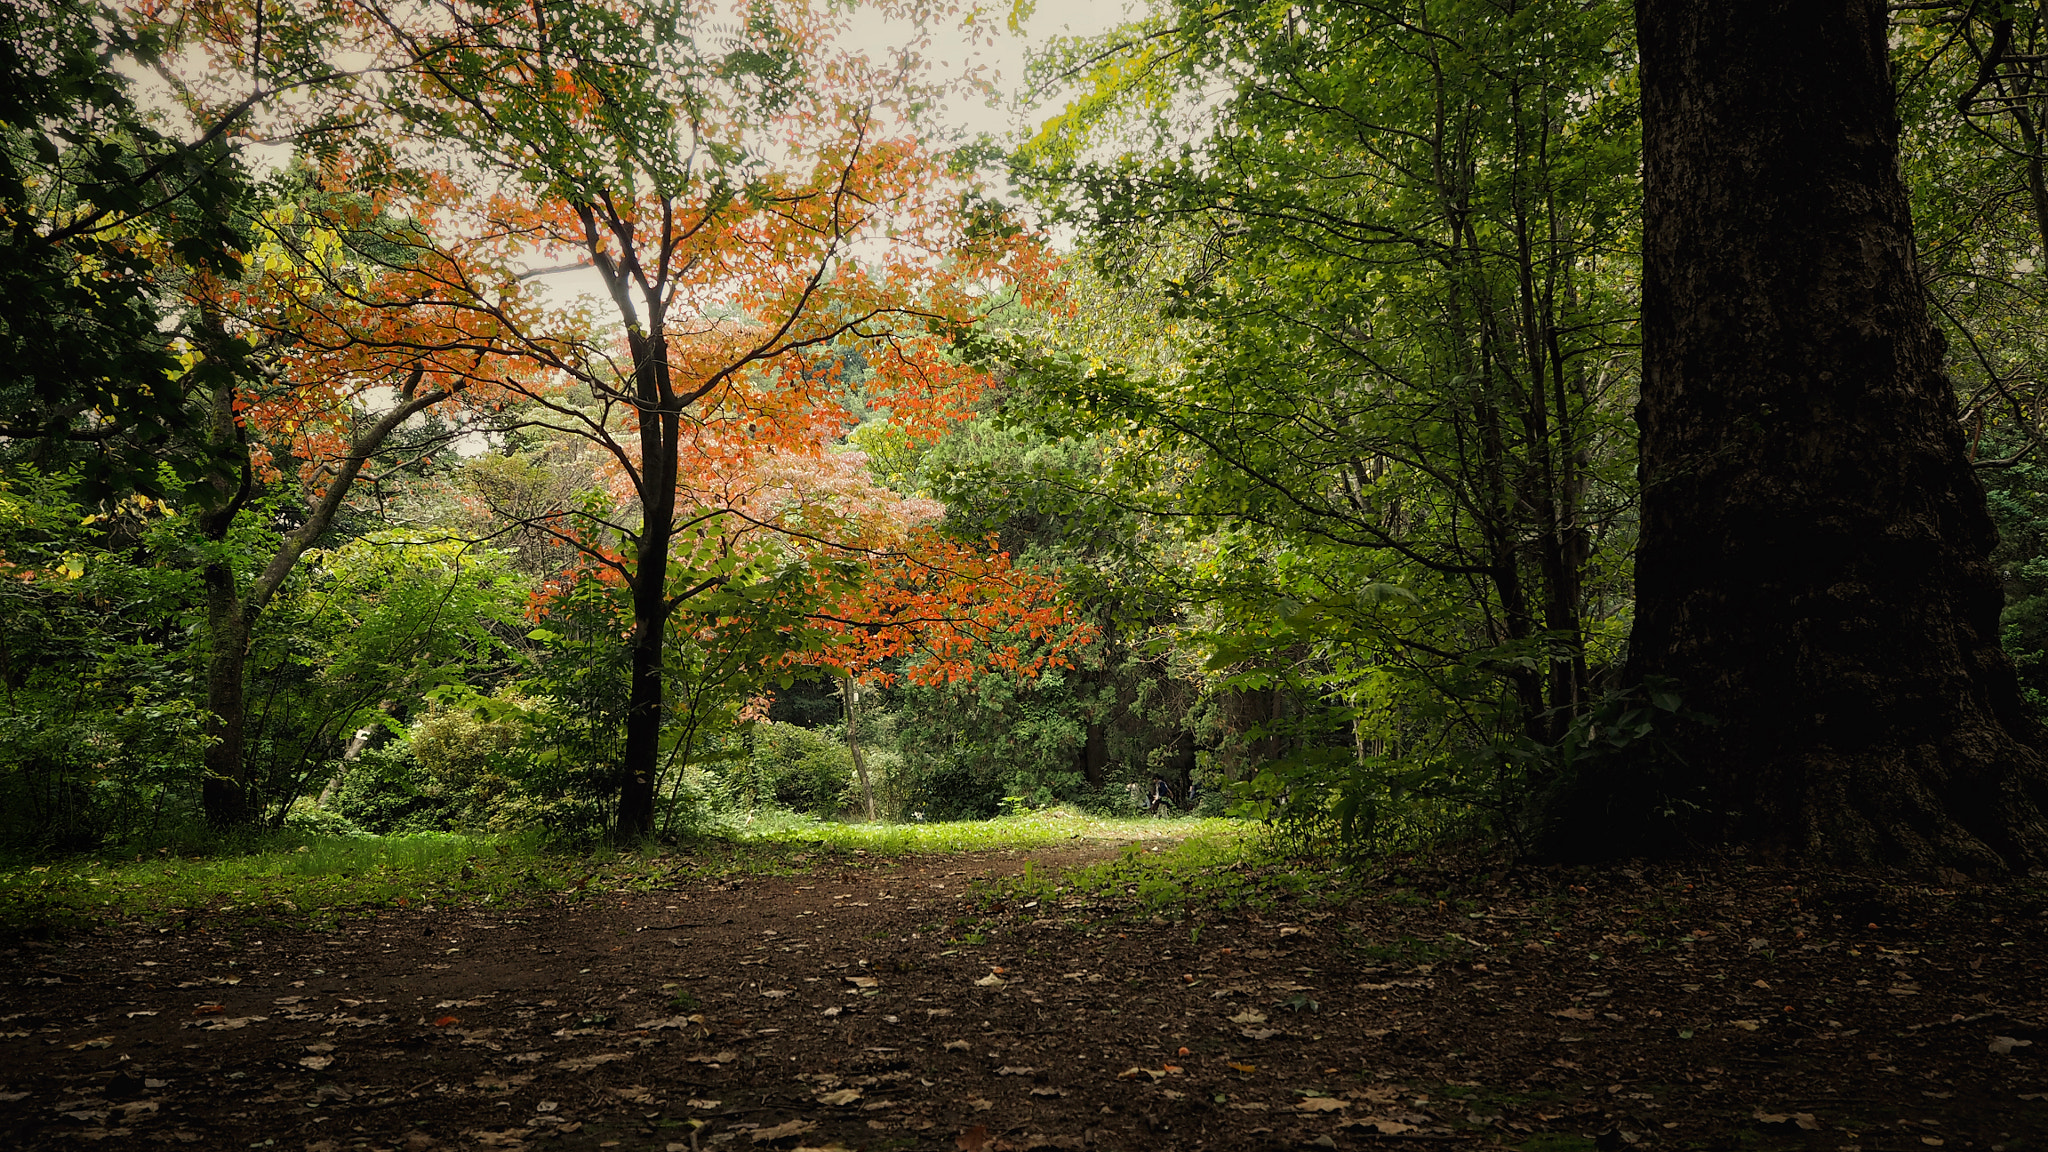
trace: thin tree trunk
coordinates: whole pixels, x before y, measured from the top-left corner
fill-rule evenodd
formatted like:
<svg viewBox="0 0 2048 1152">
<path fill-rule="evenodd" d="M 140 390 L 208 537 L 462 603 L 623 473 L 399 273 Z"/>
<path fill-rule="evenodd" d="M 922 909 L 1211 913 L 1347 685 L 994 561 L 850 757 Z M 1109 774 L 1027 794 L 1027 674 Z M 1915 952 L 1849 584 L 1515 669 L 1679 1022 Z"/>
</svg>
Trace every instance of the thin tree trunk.
<svg viewBox="0 0 2048 1152">
<path fill-rule="evenodd" d="M 858 738 L 858 726 L 859 722 L 858 701 L 859 690 L 857 681 L 849 674 L 842 681 L 841 685 L 846 709 L 848 746 L 862 788 L 867 817 L 870 822 L 877 820 L 878 814 L 870 777 L 865 765 Z"/>
<path fill-rule="evenodd" d="M 668 594 L 670 554 L 675 519 L 680 407 L 671 387 L 665 342 L 658 336 L 629 335 L 629 346 L 634 357 L 640 445 L 642 530 L 634 544 L 638 559 L 631 578 L 634 620 L 630 643 L 630 680 L 624 758 L 615 834 L 624 841 L 652 834 L 663 718 L 663 656 L 667 622 L 672 609 Z"/>
<path fill-rule="evenodd" d="M 206 594 L 209 647 L 206 684 L 207 716 L 203 731 L 207 741 L 203 757 L 202 804 L 209 823 L 221 828 L 251 823 L 256 817 L 250 768 L 244 754 L 245 710 L 245 670 L 249 639 L 248 619 L 237 591 L 233 569 L 228 563 L 209 563 L 201 574 Z"/>
<path fill-rule="evenodd" d="M 1785 855 L 1842 863 L 1993 871 L 2048 862 L 2048 770 L 1999 638 L 2000 586 L 1988 559 L 1996 535 L 1968 460 L 1938 333 L 1929 321 L 1917 276 L 1907 198 L 1897 167 L 1897 133 L 1882 0 L 1823 5 L 1782 0 L 1638 0 L 1645 141 L 1644 377 L 1639 414 L 1644 495 L 1629 679 L 1671 678 L 1687 706 L 1718 721 L 1677 725 L 1674 757 L 1595 775 L 1551 845 L 1562 854 L 1588 856 L 1654 850 L 1672 826 L 1640 817 L 1670 807 L 1695 842 L 1751 842 Z"/>
<path fill-rule="evenodd" d="M 230 560 L 211 561 L 204 569 L 208 623 L 207 719 L 204 730 L 208 742 L 203 761 L 202 803 L 209 822 L 219 827 L 252 823 L 260 814 L 253 769 L 246 756 L 246 662 L 258 619 L 306 550 L 328 529 L 365 463 L 407 419 L 451 395 L 446 389 L 417 393 L 424 372 L 415 370 L 400 391 L 400 402 L 359 437 L 300 527 L 286 536 L 244 595 Z M 243 465 L 238 486 L 230 492 L 225 481 L 219 482 L 219 502 L 199 517 L 202 537 L 221 544 L 253 493 L 246 445 L 233 417 L 233 389 L 224 387 L 216 396 L 213 433 L 218 443 L 239 453 Z"/>
</svg>

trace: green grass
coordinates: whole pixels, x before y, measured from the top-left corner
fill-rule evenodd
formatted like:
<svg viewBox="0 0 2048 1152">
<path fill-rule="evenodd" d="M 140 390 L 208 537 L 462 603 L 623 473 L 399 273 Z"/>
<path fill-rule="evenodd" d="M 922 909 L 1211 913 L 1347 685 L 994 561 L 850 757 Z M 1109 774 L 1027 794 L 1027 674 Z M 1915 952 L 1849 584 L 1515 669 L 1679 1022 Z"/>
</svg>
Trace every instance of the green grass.
<svg viewBox="0 0 2048 1152">
<path fill-rule="evenodd" d="M 0 930 L 37 935 L 76 930 L 104 921 L 189 922 L 196 919 L 245 921 L 254 926 L 293 923 L 321 926 L 378 909 L 460 901 L 514 905 L 543 897 L 577 900 L 605 891 L 644 891 L 737 875 L 798 875 L 861 855 L 883 856 L 1040 848 L 1078 843 L 1139 842 L 1183 835 L 1219 845 L 1240 834 L 1241 825 L 1225 820 L 1110 819 L 1056 809 L 987 821 L 897 825 L 840 823 L 778 812 L 735 818 L 714 837 L 671 848 L 658 846 L 578 852 L 549 847 L 538 834 L 498 835 L 319 836 L 287 830 L 215 842 L 200 849 L 146 851 L 134 856 L 73 856 L 45 863 L 0 863 Z"/>
<path fill-rule="evenodd" d="M 383 837 L 326 837 L 284 832 L 267 837 L 259 845 L 207 855 L 183 856 L 165 850 L 128 859 L 82 857 L 0 870 L 0 923 L 34 931 L 105 918 L 171 919 L 228 915 L 260 919 L 317 919 L 347 910 L 457 899 L 507 901 L 571 886 L 574 859 L 544 852 L 537 836 L 474 836 L 435 834 Z"/>
<path fill-rule="evenodd" d="M 1161 819 L 1149 817 L 1113 818 L 1061 807 L 986 820 L 899 824 L 842 822 L 778 811 L 728 817 L 720 830 L 740 842 L 762 841 L 891 855 L 1044 848 L 1075 841 L 1162 840 L 1181 837 L 1206 838 L 1244 827 L 1239 821 L 1220 819 Z"/>
<path fill-rule="evenodd" d="M 1174 844 L 1128 846 L 1114 860 L 1050 877 L 1032 870 L 980 886 L 982 906 L 1019 905 L 1035 901 L 1049 908 L 1080 900 L 1100 911 L 1118 910 L 1177 919 L 1206 912 L 1230 911 L 1241 907 L 1266 908 L 1291 901 L 1304 907 L 1341 896 L 1327 864 L 1302 865 L 1277 849 L 1265 827 L 1232 820 L 1177 821 L 1186 838 Z"/>
</svg>

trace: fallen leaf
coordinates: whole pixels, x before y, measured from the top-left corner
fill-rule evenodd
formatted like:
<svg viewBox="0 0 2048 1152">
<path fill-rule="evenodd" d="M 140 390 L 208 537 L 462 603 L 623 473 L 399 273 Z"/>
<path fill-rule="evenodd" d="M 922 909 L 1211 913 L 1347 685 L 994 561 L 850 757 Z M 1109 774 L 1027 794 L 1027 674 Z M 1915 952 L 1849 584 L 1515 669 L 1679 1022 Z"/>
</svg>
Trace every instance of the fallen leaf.
<svg viewBox="0 0 2048 1152">
<path fill-rule="evenodd" d="M 739 1054 L 733 1050 L 724 1050 L 712 1055 L 697 1055 L 686 1058 L 690 1062 L 717 1064 L 729 1063 L 738 1059 Z"/>
<path fill-rule="evenodd" d="M 432 1022 L 434 1027 L 446 1027 L 460 1022 L 458 1017 L 451 1015 L 446 1015 L 436 1019 Z"/>
<path fill-rule="evenodd" d="M 1242 1025 L 1253 1025 L 1265 1023 L 1268 1019 L 1265 1014 L 1250 1010 L 1246 1010 L 1230 1018 L 1230 1022 Z"/>
<path fill-rule="evenodd" d="M 2020 1039 L 2002 1035 L 1993 1037 L 1989 1044 L 1989 1051 L 1994 1054 L 2001 1055 L 2007 1055 L 2017 1048 L 2031 1046 L 2033 1041 Z"/>
<path fill-rule="evenodd" d="M 861 1098 L 862 1092 L 854 1087 L 823 1094 L 817 1097 L 819 1102 L 831 1106 L 845 1106 L 853 1103 Z"/>
<path fill-rule="evenodd" d="M 1729 1020 L 1729 1026 L 1742 1030 L 1753 1032 L 1759 1030 L 1762 1021 L 1751 1019 Z"/>
<path fill-rule="evenodd" d="M 1567 1008 L 1562 1010 L 1552 1011 L 1551 1016 L 1575 1020 L 1592 1020 L 1596 1015 L 1591 1009 L 1578 1008 Z"/>
<path fill-rule="evenodd" d="M 1154 1082 L 1165 1078 L 1167 1074 L 1162 1070 L 1155 1070 L 1138 1067 L 1133 1067 L 1117 1075 L 1117 1080 L 1133 1080 L 1142 1076 L 1147 1077 Z"/>
<path fill-rule="evenodd" d="M 1036 1068 L 1025 1066 L 1003 1066 L 998 1069 L 997 1076 L 1027 1076 L 1035 1072 Z"/>
<path fill-rule="evenodd" d="M 566 1071 L 584 1071 L 607 1063 L 630 1059 L 632 1054 L 624 1052 L 607 1052 L 561 1061 L 555 1066 Z"/>
<path fill-rule="evenodd" d="M 993 1107 L 993 1103 L 987 1099 L 979 1098 L 971 1098 L 965 1101 L 974 1111 L 984 1111 L 989 1110 Z"/>
<path fill-rule="evenodd" d="M 702 1015 L 678 1015 L 673 1017 L 653 1019 L 636 1024 L 634 1028 L 647 1030 L 684 1029 L 693 1024 L 700 1024 L 705 1021 Z"/>
<path fill-rule="evenodd" d="M 999 976 L 991 974 L 973 982 L 978 986 L 985 987 L 998 987 L 1005 986 L 1006 982 Z"/>
<path fill-rule="evenodd" d="M 849 976 L 844 979 L 858 989 L 870 989 L 877 988 L 879 984 L 878 978 L 867 976 Z"/>
<path fill-rule="evenodd" d="M 1344 1100 L 1326 1097 L 1309 1097 L 1299 1102 L 1297 1107 L 1300 1111 L 1309 1112 L 1327 1112 L 1344 1110 L 1348 1105 Z"/>
<path fill-rule="evenodd" d="M 751 1133 L 751 1141 L 755 1144 L 764 1144 L 799 1135 L 814 1130 L 818 1125 L 814 1122 L 798 1119 L 770 1128 L 758 1129 Z"/>
<path fill-rule="evenodd" d="M 110 1035 L 90 1039 L 67 1045 L 68 1050 L 79 1051 L 89 1048 L 102 1049 L 111 1047 L 114 1038 Z"/>
<path fill-rule="evenodd" d="M 1261 1041 L 1269 1039 L 1280 1034 L 1279 1030 L 1271 1029 L 1262 1029 L 1246 1028 L 1240 1030 L 1240 1034 L 1246 1038 Z"/>
<path fill-rule="evenodd" d="M 1050 1097 L 1059 1097 L 1067 1095 L 1063 1089 L 1049 1086 L 1041 1086 L 1030 1089 L 1029 1094 L 1033 1096 Z"/>
<path fill-rule="evenodd" d="M 1230 1062 L 1226 1066 L 1242 1073 L 1251 1073 L 1255 1071 L 1257 1066 L 1255 1064 Z"/>
<path fill-rule="evenodd" d="M 1818 1131 L 1820 1126 L 1813 1114 L 1801 1112 L 1786 1114 L 1768 1114 L 1757 1108 L 1753 1113 L 1753 1119 L 1762 1124 L 1769 1125 L 1780 1125 L 1791 1124 L 1802 1130 L 1809 1131 Z"/>
<path fill-rule="evenodd" d="M 965 1040 L 952 1040 L 944 1043 L 943 1048 L 949 1051 L 966 1051 L 970 1049 L 970 1043 Z"/>
<path fill-rule="evenodd" d="M 1385 1136 L 1393 1136 L 1402 1135 L 1416 1130 L 1414 1125 L 1390 1119 L 1380 1118 L 1370 1118 L 1352 1122 L 1348 1127 L 1371 1130 Z"/>
<path fill-rule="evenodd" d="M 976 1125 L 959 1133 L 955 1141 L 956 1147 L 964 1152 L 982 1152 L 990 1141 L 990 1134 L 984 1125 Z"/>
<path fill-rule="evenodd" d="M 333 1064 L 333 1058 L 329 1056 L 315 1055 L 301 1058 L 296 1062 L 301 1066 L 317 1071 L 326 1069 Z"/>
<path fill-rule="evenodd" d="M 702 1110 L 712 1110 L 721 1106 L 722 1101 L 716 1100 L 692 1098 L 686 1101 L 686 1106 L 693 1109 Z"/>
<path fill-rule="evenodd" d="M 227 1010 L 223 1004 L 206 1004 L 196 1006 L 193 1010 L 193 1015 L 209 1015 L 224 1014 Z"/>
<path fill-rule="evenodd" d="M 252 1023 L 266 1022 L 270 1018 L 263 1016 L 252 1016 L 250 1017 L 228 1017 L 215 1020 L 185 1022 L 186 1027 L 196 1026 L 209 1031 L 241 1029 Z"/>
</svg>

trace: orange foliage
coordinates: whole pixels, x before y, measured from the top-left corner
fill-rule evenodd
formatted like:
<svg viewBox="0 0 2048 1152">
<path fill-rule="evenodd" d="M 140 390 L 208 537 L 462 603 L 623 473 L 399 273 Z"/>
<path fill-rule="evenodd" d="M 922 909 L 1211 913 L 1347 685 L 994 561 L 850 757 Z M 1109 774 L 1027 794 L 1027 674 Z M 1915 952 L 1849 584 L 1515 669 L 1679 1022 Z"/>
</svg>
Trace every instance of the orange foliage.
<svg viewBox="0 0 2048 1152">
<path fill-rule="evenodd" d="M 840 398 L 847 355 L 859 351 L 867 402 L 921 442 L 962 418 L 988 381 L 949 353 L 949 339 L 1004 304 L 1052 293 L 1053 258 L 1042 242 L 981 201 L 972 175 L 919 125 L 920 110 L 950 95 L 924 68 L 915 43 L 878 61 L 839 45 L 860 12 L 831 3 L 790 0 L 751 10 L 744 27 L 708 8 L 656 6 L 703 36 L 676 35 L 626 0 L 411 5 L 375 0 L 270 7 L 277 27 L 316 29 L 326 50 L 259 69 L 250 8 L 229 0 L 194 6 L 147 0 L 129 10 L 187 22 L 195 55 L 210 62 L 182 91 L 194 116 L 243 103 L 270 82 L 293 97 L 260 103 L 238 131 L 274 137 L 335 121 L 359 126 L 322 139 L 318 194 L 266 216 L 248 280 L 216 288 L 215 305 L 270 341 L 280 384 L 243 399 L 242 420 L 304 462 L 309 485 L 347 444 L 348 419 L 400 383 L 450 395 L 451 409 L 484 415 L 516 406 L 523 424 L 589 439 L 607 455 L 598 483 L 646 518 L 637 530 L 558 508 L 542 526 L 580 549 L 588 569 L 636 588 L 644 615 L 676 524 L 714 533 L 724 554 L 777 554 L 818 560 L 823 621 L 839 639 L 815 660 L 865 676 L 891 658 L 922 652 L 915 676 L 947 681 L 982 666 L 1032 674 L 1087 634 L 1063 613 L 1052 578 L 1015 568 L 1006 554 L 939 536 L 936 505 L 880 489 L 841 442 L 853 422 Z M 601 303 L 552 299 L 537 268 L 591 268 L 605 284 Z M 791 61 L 791 75 L 732 69 L 697 45 Z M 829 587 L 823 563 L 859 556 L 869 575 L 852 594 Z M 911 0 L 870 7 L 914 22 L 958 15 L 955 6 Z M 355 60 L 356 83 L 320 85 L 320 60 Z M 564 38 L 555 24 L 637 30 L 610 40 Z"/>
</svg>

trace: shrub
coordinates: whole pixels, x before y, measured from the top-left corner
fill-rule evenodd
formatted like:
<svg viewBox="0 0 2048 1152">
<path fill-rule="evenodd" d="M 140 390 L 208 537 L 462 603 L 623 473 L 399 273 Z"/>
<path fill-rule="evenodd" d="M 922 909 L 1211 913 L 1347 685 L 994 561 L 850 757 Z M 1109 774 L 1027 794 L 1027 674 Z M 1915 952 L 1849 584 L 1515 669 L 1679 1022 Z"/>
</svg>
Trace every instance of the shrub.
<svg viewBox="0 0 2048 1152">
<path fill-rule="evenodd" d="M 344 776 L 331 809 L 360 828 L 379 835 L 442 831 L 455 827 L 456 813 L 446 797 L 430 792 L 408 742 L 402 742 L 365 751 L 354 761 L 343 766 Z"/>
<path fill-rule="evenodd" d="M 770 802 L 792 810 L 820 815 L 836 814 L 847 801 L 849 790 L 858 795 L 850 751 L 824 733 L 786 724 L 764 723 L 755 729 L 753 755 L 728 770 L 727 778 L 736 792 L 754 804 Z"/>
</svg>

